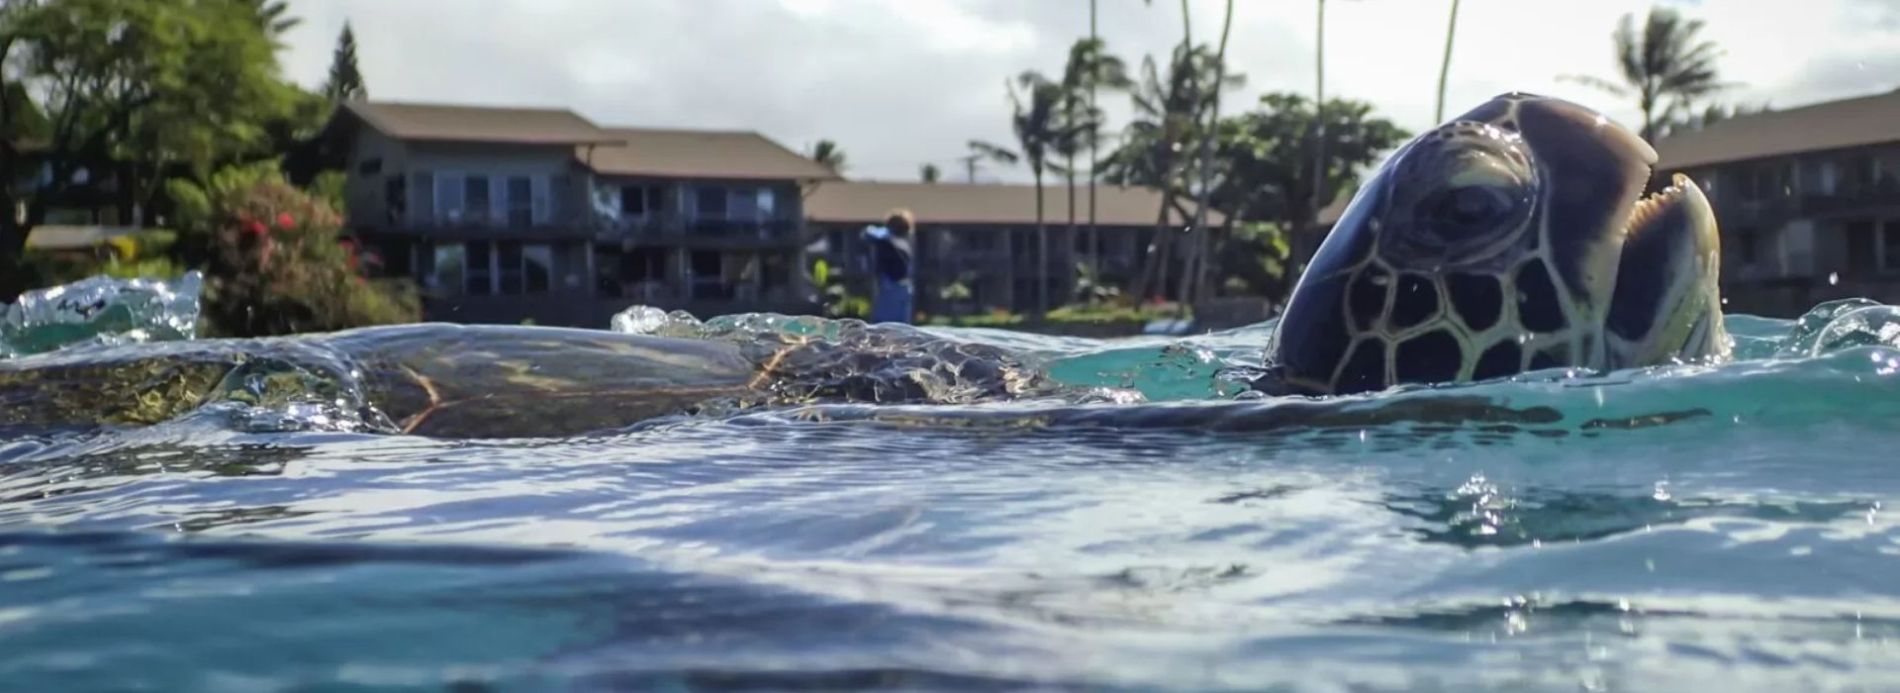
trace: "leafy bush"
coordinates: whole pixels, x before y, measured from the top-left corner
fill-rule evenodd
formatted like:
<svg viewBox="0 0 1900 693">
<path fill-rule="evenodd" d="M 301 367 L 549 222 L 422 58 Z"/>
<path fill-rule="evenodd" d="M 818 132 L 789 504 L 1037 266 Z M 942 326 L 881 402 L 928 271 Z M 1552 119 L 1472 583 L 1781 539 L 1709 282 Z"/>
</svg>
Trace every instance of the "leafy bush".
<svg viewBox="0 0 1900 693">
<path fill-rule="evenodd" d="M 173 180 L 170 191 L 178 206 L 180 254 L 187 264 L 204 268 L 206 277 L 202 314 L 206 322 L 200 331 L 209 336 L 266 336 L 418 321 L 421 307 L 414 287 L 406 280 L 370 280 L 352 240 L 340 235 L 342 219 L 331 205 L 289 184 L 272 164 L 223 170 L 203 186 Z"/>
<path fill-rule="evenodd" d="M 870 313 L 872 303 L 868 297 L 854 294 L 846 284 L 844 277 L 832 271 L 830 264 L 823 259 L 818 259 L 813 264 L 811 274 L 813 282 L 822 292 L 827 316 L 833 318 L 867 319 Z"/>
</svg>

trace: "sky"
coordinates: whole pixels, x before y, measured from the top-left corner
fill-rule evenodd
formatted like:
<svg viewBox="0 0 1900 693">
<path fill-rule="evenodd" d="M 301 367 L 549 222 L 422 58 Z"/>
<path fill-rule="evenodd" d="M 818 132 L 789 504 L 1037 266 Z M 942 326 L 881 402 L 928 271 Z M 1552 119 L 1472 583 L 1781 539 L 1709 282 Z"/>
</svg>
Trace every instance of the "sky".
<svg viewBox="0 0 1900 693">
<path fill-rule="evenodd" d="M 947 180 L 963 180 L 967 140 L 1013 143 L 1005 81 L 1028 69 L 1059 76 L 1069 45 L 1090 32 L 1088 0 L 296 0 L 290 10 L 304 21 L 287 35 L 282 61 L 289 78 L 315 88 L 326 76 L 337 35 L 347 19 L 357 36 L 359 64 L 373 100 L 566 107 L 604 125 L 756 130 L 800 152 L 822 137 L 837 141 L 848 157 L 845 175 L 857 179 L 915 180 L 923 163 L 938 164 Z M 1635 105 L 1559 75 L 1615 76 L 1611 37 L 1620 16 L 1663 3 L 1706 23 L 1703 35 L 1721 46 L 1727 101 L 1783 107 L 1900 89 L 1900 0 L 1463 0 L 1444 109 L 1449 118 L 1499 93 L 1518 90 L 1575 99 L 1627 124 L 1637 122 Z M 1326 95 L 1370 101 L 1378 113 L 1415 133 L 1431 127 L 1450 0 L 1331 0 L 1326 3 Z M 1237 0 L 1229 40 L 1229 70 L 1245 75 L 1245 85 L 1224 97 L 1225 111 L 1249 107 L 1269 90 L 1312 94 L 1315 80 L 1316 3 L 1308 0 Z M 1111 51 L 1136 66 L 1146 54 L 1163 61 L 1183 33 L 1179 1 L 1096 0 L 1097 32 Z M 1195 42 L 1217 43 L 1225 1 L 1189 0 L 1190 26 Z M 1029 180 L 1024 168 L 985 165 L 977 180 Z M 1105 92 L 1099 97 L 1119 128 L 1128 114 L 1127 96 Z"/>
</svg>

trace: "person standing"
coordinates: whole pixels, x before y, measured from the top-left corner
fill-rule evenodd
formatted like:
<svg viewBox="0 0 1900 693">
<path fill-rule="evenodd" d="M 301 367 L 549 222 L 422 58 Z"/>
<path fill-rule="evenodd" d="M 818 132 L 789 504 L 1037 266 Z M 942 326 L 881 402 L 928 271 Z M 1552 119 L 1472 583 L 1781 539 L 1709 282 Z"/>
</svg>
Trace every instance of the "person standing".
<svg viewBox="0 0 1900 693">
<path fill-rule="evenodd" d="M 911 212 L 902 208 L 889 212 L 884 226 L 867 228 L 865 233 L 870 255 L 871 269 L 876 279 L 870 318 L 873 323 L 890 322 L 910 324 L 913 313 L 912 304 L 912 251 L 911 240 L 916 222 Z"/>
</svg>

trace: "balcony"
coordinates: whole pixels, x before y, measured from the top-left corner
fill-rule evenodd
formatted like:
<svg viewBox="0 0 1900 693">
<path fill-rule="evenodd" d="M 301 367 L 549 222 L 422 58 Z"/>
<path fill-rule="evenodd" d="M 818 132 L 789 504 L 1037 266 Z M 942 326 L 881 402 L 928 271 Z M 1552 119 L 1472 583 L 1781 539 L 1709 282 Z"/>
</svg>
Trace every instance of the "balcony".
<svg viewBox="0 0 1900 693">
<path fill-rule="evenodd" d="M 684 220 L 664 218 L 617 218 L 602 215 L 592 218 L 590 228 L 599 241 L 663 240 L 689 246 L 757 245 L 761 243 L 776 245 L 800 243 L 798 222 L 789 220 L 749 221 L 721 220 Z"/>
<path fill-rule="evenodd" d="M 1889 184 L 1870 186 L 1858 190 L 1841 192 L 1827 195 L 1817 194 L 1802 196 L 1800 208 L 1802 213 L 1808 215 L 1829 215 L 1896 206 L 1900 206 L 1900 186 Z"/>
</svg>

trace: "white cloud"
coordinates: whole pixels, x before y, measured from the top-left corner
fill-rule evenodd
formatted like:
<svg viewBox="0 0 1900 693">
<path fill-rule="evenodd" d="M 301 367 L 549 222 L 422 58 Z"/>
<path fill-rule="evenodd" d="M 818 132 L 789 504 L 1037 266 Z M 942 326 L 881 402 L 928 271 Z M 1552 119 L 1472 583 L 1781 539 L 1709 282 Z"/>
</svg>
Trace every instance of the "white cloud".
<svg viewBox="0 0 1900 693">
<path fill-rule="evenodd" d="M 928 161 L 957 177 L 966 140 L 1011 141 L 1003 82 L 1026 68 L 1058 73 L 1070 42 L 1088 33 L 1088 3 L 1047 0 L 696 0 L 689 2 L 602 0 L 460 0 L 450 3 L 377 0 L 291 0 L 305 24 L 291 34 L 284 64 L 295 80 L 315 86 L 325 75 L 336 33 L 347 16 L 356 28 L 362 67 L 374 98 L 567 106 L 605 123 L 757 129 L 795 149 L 825 137 L 840 141 L 857 176 L 909 179 Z M 1900 3 L 1893 0 L 1680 0 L 1670 3 L 1707 22 L 1706 36 L 1724 46 L 1724 77 L 1743 83 L 1727 98 L 1782 106 L 1893 89 L 1900 71 Z M 1503 91 L 1522 90 L 1578 99 L 1628 124 L 1635 108 L 1585 86 L 1557 80 L 1560 74 L 1614 75 L 1609 37 L 1622 13 L 1644 11 L 1652 0 L 1463 0 L 1448 95 L 1448 117 Z M 1430 127 L 1449 0 L 1332 0 L 1327 3 L 1327 94 L 1372 101 L 1382 113 L 1414 131 Z M 1249 79 L 1228 109 L 1244 107 L 1263 91 L 1314 89 L 1314 3 L 1240 0 L 1230 41 L 1230 65 Z M 1164 58 L 1183 30 L 1177 3 L 1099 0 L 1099 34 L 1133 65 L 1146 53 Z M 1197 41 L 1216 41 L 1223 2 L 1193 0 L 1191 20 Z M 1126 114 L 1121 97 L 1104 96 L 1113 113 Z M 1013 180 L 1028 177 L 1017 170 L 998 172 Z"/>
</svg>

